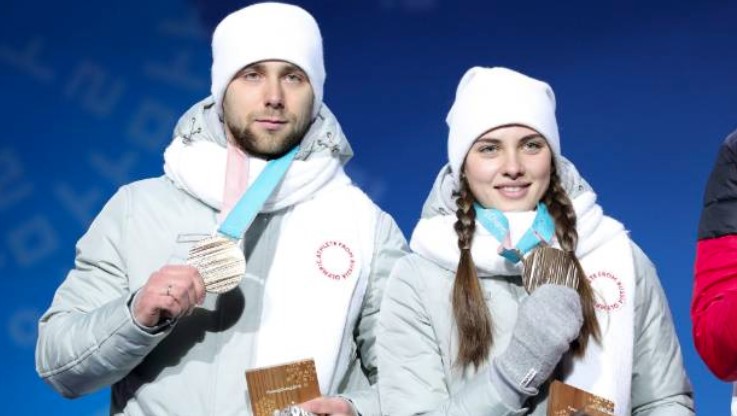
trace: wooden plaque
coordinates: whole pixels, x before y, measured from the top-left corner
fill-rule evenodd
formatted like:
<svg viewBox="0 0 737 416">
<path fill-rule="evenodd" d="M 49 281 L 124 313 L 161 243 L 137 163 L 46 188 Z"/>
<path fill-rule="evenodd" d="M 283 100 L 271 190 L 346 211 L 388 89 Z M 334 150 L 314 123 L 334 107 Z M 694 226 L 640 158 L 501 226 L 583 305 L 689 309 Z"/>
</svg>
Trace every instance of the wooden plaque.
<svg viewBox="0 0 737 416">
<path fill-rule="evenodd" d="M 554 380 L 550 386 L 549 392 L 547 416 L 614 416 L 614 403 L 608 399 L 598 396 L 556 380 Z"/>
<path fill-rule="evenodd" d="M 319 387 L 314 360 L 310 359 L 283 364 L 277 366 L 254 369 L 246 371 L 246 379 L 252 410 L 254 416 L 272 416 L 275 410 L 279 410 L 291 405 L 297 404 L 320 396 Z"/>
</svg>

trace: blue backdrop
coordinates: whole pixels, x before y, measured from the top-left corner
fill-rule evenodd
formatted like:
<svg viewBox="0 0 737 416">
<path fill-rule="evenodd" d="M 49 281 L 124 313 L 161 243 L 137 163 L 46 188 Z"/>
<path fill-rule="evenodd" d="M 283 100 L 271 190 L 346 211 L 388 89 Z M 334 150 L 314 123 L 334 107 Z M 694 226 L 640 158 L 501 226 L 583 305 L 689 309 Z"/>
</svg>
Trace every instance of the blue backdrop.
<svg viewBox="0 0 737 416">
<path fill-rule="evenodd" d="M 357 151 L 348 171 L 381 206 L 394 215 L 404 232 L 409 235 L 437 170 L 445 159 L 446 126 L 443 122 L 461 75 L 471 65 L 506 65 L 550 82 L 557 94 L 563 153 L 573 160 L 598 193 L 605 211 L 624 222 L 657 266 L 671 305 L 700 415 L 728 414 L 730 386 L 715 379 L 696 356 L 690 331 L 689 311 L 696 230 L 703 188 L 721 140 L 737 126 L 737 61 L 735 57 L 737 4 L 731 1 L 565 2 L 532 2 L 424 0 L 318 1 L 299 2 L 315 15 L 323 31 L 328 75 L 325 96 Z M 233 1 L 177 0 L 109 2 L 10 0 L 0 5 L 0 84 L 4 105 L 0 145 L 0 270 L 7 299 L 0 315 L 4 367 L 3 414 L 107 415 L 108 390 L 72 401 L 59 397 L 36 376 L 33 357 L 37 322 L 74 259 L 74 244 L 107 199 L 122 183 L 161 174 L 162 153 L 178 115 L 209 92 L 210 34 L 219 18 L 246 3 Z"/>
</svg>

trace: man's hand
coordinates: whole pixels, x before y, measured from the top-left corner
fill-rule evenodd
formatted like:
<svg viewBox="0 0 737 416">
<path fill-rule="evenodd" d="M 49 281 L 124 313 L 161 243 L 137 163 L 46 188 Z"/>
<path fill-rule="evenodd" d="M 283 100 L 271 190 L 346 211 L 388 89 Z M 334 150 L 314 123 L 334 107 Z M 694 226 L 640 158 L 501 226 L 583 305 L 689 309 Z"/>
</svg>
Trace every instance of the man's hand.
<svg viewBox="0 0 737 416">
<path fill-rule="evenodd" d="M 135 320 L 138 324 L 148 327 L 153 327 L 166 319 L 175 319 L 191 313 L 195 307 L 203 303 L 205 296 L 204 282 L 199 273 L 194 267 L 183 265 L 166 265 L 150 276 L 147 282 L 139 291 L 134 300 L 131 310 Z"/>
<path fill-rule="evenodd" d="M 298 406 L 303 409 L 319 415 L 342 416 L 357 416 L 353 411 L 351 404 L 345 399 L 338 397 L 320 397 L 303 403 Z"/>
</svg>

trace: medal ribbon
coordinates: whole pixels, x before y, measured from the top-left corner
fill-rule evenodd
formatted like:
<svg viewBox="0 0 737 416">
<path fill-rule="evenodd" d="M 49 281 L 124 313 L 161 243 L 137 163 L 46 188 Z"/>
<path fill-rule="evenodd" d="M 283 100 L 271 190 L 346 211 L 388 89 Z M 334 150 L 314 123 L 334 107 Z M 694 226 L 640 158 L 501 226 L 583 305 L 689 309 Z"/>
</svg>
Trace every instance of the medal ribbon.
<svg viewBox="0 0 737 416">
<path fill-rule="evenodd" d="M 235 204 L 240 198 L 248 187 L 250 157 L 237 146 L 228 140 L 225 180 L 221 209 L 217 216 L 218 225 L 226 218 Z"/>
<path fill-rule="evenodd" d="M 279 158 L 270 160 L 266 165 L 261 173 L 255 181 L 238 201 L 218 229 L 219 233 L 236 240 L 240 240 L 273 191 L 281 181 L 298 151 L 299 146 L 295 146 L 292 150 Z"/>
<path fill-rule="evenodd" d="M 476 217 L 483 226 L 501 243 L 498 249 L 498 254 L 514 264 L 521 261 L 525 254 L 541 243 L 550 244 L 554 235 L 555 229 L 555 224 L 546 207 L 543 203 L 538 203 L 536 211 L 536 215 L 531 226 L 525 233 L 518 243 L 513 247 L 511 243 L 511 237 L 508 218 L 500 211 L 493 208 L 488 209 L 484 208 L 478 203 L 474 203 L 474 209 L 476 213 Z"/>
</svg>

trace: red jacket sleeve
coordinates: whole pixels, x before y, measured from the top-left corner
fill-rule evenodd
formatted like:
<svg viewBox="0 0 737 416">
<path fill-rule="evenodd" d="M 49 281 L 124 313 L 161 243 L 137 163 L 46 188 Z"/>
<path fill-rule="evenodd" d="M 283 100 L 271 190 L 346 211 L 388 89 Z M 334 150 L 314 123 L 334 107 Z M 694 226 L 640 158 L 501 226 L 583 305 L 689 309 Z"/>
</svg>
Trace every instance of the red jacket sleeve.
<svg viewBox="0 0 737 416">
<path fill-rule="evenodd" d="M 693 337 L 697 351 L 713 373 L 724 381 L 737 381 L 737 131 L 728 136 L 722 145 L 705 189 L 703 207 L 699 224 L 697 250 L 694 269 L 695 281 L 691 311 Z"/>
<path fill-rule="evenodd" d="M 728 235 L 722 237 L 698 241 L 695 268 L 695 283 L 691 314 L 693 325 L 693 336 L 697 351 L 710 369 L 719 378 L 726 381 L 737 381 L 737 235 Z"/>
</svg>

